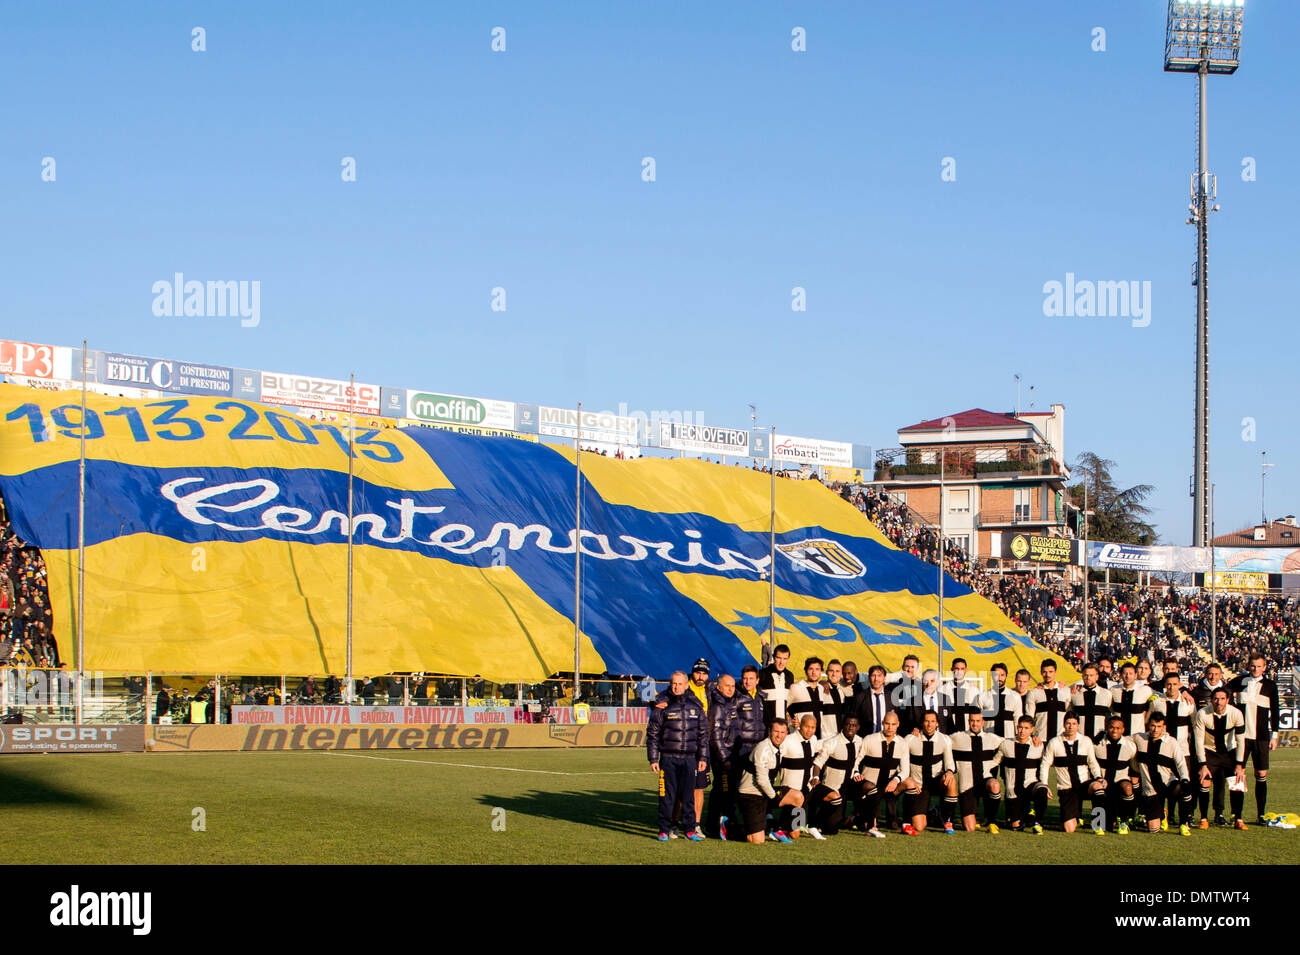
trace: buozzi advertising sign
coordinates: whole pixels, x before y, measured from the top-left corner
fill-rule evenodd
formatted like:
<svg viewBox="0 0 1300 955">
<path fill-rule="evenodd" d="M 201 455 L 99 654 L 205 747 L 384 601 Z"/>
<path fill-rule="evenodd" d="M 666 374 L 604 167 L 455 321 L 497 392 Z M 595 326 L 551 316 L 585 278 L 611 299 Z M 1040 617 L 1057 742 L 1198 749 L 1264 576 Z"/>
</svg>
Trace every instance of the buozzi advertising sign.
<svg viewBox="0 0 1300 955">
<path fill-rule="evenodd" d="M 261 401 L 269 403 L 311 409 L 368 414 L 380 414 L 380 386 L 366 383 L 352 384 L 346 381 L 268 372 L 261 372 Z"/>
<path fill-rule="evenodd" d="M 745 429 L 735 429 L 697 424 L 685 424 L 670 422 L 660 422 L 659 446 L 663 448 L 695 453 L 741 456 L 749 456 L 749 431 Z"/>
<path fill-rule="evenodd" d="M 512 402 L 410 390 L 407 397 L 408 405 L 408 416 L 425 423 L 466 427 L 511 430 L 514 425 L 514 406 Z"/>
</svg>

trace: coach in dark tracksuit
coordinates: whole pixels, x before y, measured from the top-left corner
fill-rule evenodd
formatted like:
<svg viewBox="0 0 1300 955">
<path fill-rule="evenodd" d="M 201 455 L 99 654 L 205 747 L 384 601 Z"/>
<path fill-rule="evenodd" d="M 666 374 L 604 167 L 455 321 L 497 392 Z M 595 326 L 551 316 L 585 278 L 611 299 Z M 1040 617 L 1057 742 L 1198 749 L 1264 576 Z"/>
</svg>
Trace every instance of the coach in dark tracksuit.
<svg viewBox="0 0 1300 955">
<path fill-rule="evenodd" d="M 679 670 L 672 675 L 669 689 L 660 695 L 657 701 L 667 703 L 663 708 L 651 707 L 646 733 L 648 757 L 651 769 L 659 775 L 659 832 L 664 838 L 670 830 L 675 803 L 680 799 L 682 807 L 682 828 L 690 839 L 697 825 L 694 806 L 696 774 L 707 770 L 709 754 L 709 726 L 704 709 L 695 695 L 687 689 L 688 677 Z"/>
<path fill-rule="evenodd" d="M 707 837 L 716 837 L 718 833 L 721 816 L 734 817 L 734 786 L 730 771 L 731 752 L 727 747 L 727 737 L 734 719 L 739 698 L 733 677 L 724 673 L 710 689 L 708 712 L 710 728 L 710 759 L 713 782 L 702 826 Z"/>
<path fill-rule="evenodd" d="M 731 699 L 731 710 L 721 740 L 720 749 L 727 754 L 729 788 L 734 802 L 743 775 L 749 766 L 752 751 L 768 734 L 765 716 L 763 695 L 758 690 L 758 670 L 751 664 L 743 669 L 740 687 Z"/>
</svg>

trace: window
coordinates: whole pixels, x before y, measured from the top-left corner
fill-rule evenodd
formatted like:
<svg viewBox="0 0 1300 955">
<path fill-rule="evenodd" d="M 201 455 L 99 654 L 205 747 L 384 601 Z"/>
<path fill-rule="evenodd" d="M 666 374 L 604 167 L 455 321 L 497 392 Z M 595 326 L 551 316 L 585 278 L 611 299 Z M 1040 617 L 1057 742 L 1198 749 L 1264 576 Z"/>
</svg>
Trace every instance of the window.
<svg viewBox="0 0 1300 955">
<path fill-rule="evenodd" d="M 948 507 L 950 513 L 969 513 L 971 508 L 970 501 L 970 488 L 954 489 L 948 491 Z"/>
<path fill-rule="evenodd" d="M 1014 488 L 1014 521 L 1028 521 L 1030 518 L 1031 488 Z"/>
<path fill-rule="evenodd" d="M 891 490 L 887 492 L 890 499 L 895 503 L 906 506 L 907 502 L 907 490 Z"/>
</svg>

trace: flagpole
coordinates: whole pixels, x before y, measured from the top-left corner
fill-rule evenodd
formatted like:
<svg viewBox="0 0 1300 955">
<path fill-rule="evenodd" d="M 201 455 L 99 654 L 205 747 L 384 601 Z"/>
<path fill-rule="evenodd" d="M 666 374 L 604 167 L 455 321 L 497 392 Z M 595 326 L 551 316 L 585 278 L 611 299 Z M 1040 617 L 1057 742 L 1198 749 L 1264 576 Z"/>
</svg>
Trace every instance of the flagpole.
<svg viewBox="0 0 1300 955">
<path fill-rule="evenodd" d="M 774 453 L 775 429 L 773 425 L 770 429 L 769 446 L 770 500 L 770 542 L 769 565 L 769 608 L 768 653 L 769 660 L 775 644 L 776 634 L 774 621 L 775 611 L 775 527 L 776 512 L 775 491 L 775 462 Z M 770 661 L 764 660 L 764 664 Z"/>
<path fill-rule="evenodd" d="M 937 687 L 941 693 L 942 687 L 944 608 L 944 556 L 945 552 L 944 519 L 945 504 L 944 499 L 945 466 L 946 460 L 945 449 L 940 448 L 939 517 L 939 567 L 938 590 L 938 678 Z"/>
<path fill-rule="evenodd" d="M 581 489 L 582 485 L 581 448 L 581 401 L 577 403 L 575 425 L 575 453 L 576 475 L 575 498 L 575 549 L 574 668 L 572 702 L 575 706 L 580 698 L 581 606 Z"/>
<path fill-rule="evenodd" d="M 1210 523 L 1210 599 L 1211 621 L 1210 629 L 1211 641 L 1211 659 L 1217 662 L 1217 610 L 1215 590 L 1214 535 L 1214 492 L 1215 486 L 1212 482 L 1211 488 Z"/>
<path fill-rule="evenodd" d="M 78 505 L 78 572 L 77 595 L 77 682 L 75 706 L 75 722 L 80 725 L 84 720 L 84 657 L 85 639 L 84 616 L 85 577 L 84 573 L 85 557 L 85 509 L 86 467 L 85 444 L 87 427 L 86 418 L 86 374 L 87 340 L 83 339 L 83 349 L 81 355 L 81 418 Z"/>
<path fill-rule="evenodd" d="M 353 397 L 355 393 L 355 372 L 350 377 L 350 385 L 348 397 L 349 430 L 348 443 L 348 477 L 347 500 L 347 583 L 346 606 L 346 691 L 343 702 L 347 704 L 352 704 L 355 687 L 353 669 L 353 579 L 354 571 L 353 556 L 354 468 L 353 447 L 355 427 Z"/>
</svg>

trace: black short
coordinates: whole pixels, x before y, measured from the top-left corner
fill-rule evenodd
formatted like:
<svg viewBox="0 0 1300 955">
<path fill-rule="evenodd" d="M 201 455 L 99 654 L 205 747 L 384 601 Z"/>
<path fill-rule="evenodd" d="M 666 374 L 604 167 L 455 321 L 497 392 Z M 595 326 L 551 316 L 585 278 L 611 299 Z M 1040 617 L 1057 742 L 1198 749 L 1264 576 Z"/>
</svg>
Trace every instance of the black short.
<svg viewBox="0 0 1300 955">
<path fill-rule="evenodd" d="M 1142 797 L 1142 806 L 1144 815 L 1150 820 L 1160 820 L 1163 816 L 1168 793 L 1154 794 Z"/>
<path fill-rule="evenodd" d="M 1245 743 L 1245 756 L 1243 760 L 1243 764 L 1253 761 L 1255 772 L 1267 771 L 1269 767 L 1269 740 L 1266 738 L 1253 740 L 1247 739 Z"/>
<path fill-rule="evenodd" d="M 805 795 L 805 807 L 811 807 L 825 800 L 833 790 L 829 787 L 820 783 Z"/>
<path fill-rule="evenodd" d="M 738 806 L 746 834 L 751 835 L 765 831 L 766 826 L 766 819 L 769 802 L 766 796 L 741 793 L 738 796 Z"/>
<path fill-rule="evenodd" d="M 928 811 L 932 794 L 942 799 L 946 794 L 946 788 L 943 783 L 941 777 L 932 777 L 928 783 L 922 783 L 919 791 L 908 795 L 905 804 L 905 815 L 910 816 L 923 815 Z"/>
<path fill-rule="evenodd" d="M 708 789 L 711 780 L 708 768 L 702 772 L 697 772 L 696 776 L 695 785 L 696 790 Z"/>
<path fill-rule="evenodd" d="M 1058 797 L 1061 816 L 1063 822 L 1067 820 L 1077 820 L 1080 815 L 1085 787 L 1075 786 L 1067 789 L 1058 789 Z"/>
<path fill-rule="evenodd" d="M 976 815 L 980 797 L 986 794 L 987 790 L 982 786 L 978 786 L 959 793 L 959 811 L 961 816 L 972 816 Z"/>
<path fill-rule="evenodd" d="M 1207 751 L 1205 767 L 1209 770 L 1212 780 L 1217 777 L 1231 778 L 1235 775 L 1236 763 L 1235 754 L 1224 754 Z M 1196 776 L 1199 777 L 1199 770 Z"/>
</svg>

